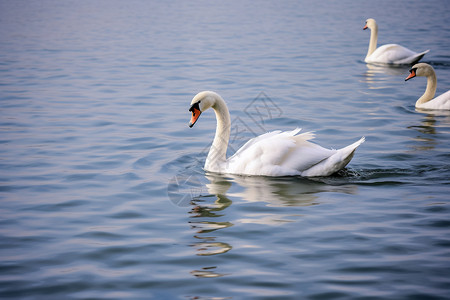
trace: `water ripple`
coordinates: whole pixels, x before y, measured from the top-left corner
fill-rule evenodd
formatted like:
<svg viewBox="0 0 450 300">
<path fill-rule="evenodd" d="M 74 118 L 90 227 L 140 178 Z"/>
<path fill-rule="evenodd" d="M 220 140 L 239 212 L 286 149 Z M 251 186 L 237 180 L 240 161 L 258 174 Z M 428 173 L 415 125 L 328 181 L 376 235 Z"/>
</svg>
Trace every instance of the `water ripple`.
<svg viewBox="0 0 450 300">
<path fill-rule="evenodd" d="M 361 29 L 368 10 L 379 21 L 380 44 L 395 42 L 419 50 L 425 45 L 432 50 L 423 59 L 436 69 L 439 94 L 450 85 L 448 43 L 448 17 L 443 3 L 409 0 L 407 11 L 399 1 L 328 1 L 307 5 L 294 1 L 254 3 L 250 1 L 229 2 L 139 1 L 135 2 L 105 1 L 82 2 L 44 0 L 37 2 L 0 1 L 0 154 L 0 299 L 400 299 L 449 299 L 449 177 L 450 114 L 416 110 L 413 105 L 425 88 L 425 78 L 404 82 L 409 66 L 394 68 L 364 64 L 369 35 Z M 310 178 L 292 177 L 273 178 L 206 174 L 202 168 L 215 131 L 215 114 L 206 111 L 195 128 L 188 128 L 190 99 L 199 91 L 208 89 L 217 91 L 228 101 L 233 125 L 242 129 L 230 144 L 228 155 L 253 136 L 277 129 L 315 131 L 317 143 L 330 148 L 344 146 L 365 135 L 366 139 L 347 168 L 329 177 Z M 257 102 L 264 94 L 272 103 L 270 118 L 264 119 Z"/>
</svg>

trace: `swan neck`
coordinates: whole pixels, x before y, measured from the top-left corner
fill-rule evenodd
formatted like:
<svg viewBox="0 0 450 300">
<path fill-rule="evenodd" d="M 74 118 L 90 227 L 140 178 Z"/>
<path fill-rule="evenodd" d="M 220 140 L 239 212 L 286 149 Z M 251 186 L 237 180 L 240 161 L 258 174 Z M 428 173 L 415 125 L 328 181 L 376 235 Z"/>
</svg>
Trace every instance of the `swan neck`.
<svg viewBox="0 0 450 300">
<path fill-rule="evenodd" d="M 371 32 L 369 46 L 368 51 L 366 57 L 366 59 L 375 51 L 377 47 L 378 31 L 378 26 L 376 23 L 375 25 L 372 29 L 371 27 Z"/>
<path fill-rule="evenodd" d="M 226 160 L 226 154 L 229 140 L 230 136 L 230 128 L 231 124 L 230 119 L 230 115 L 228 109 L 224 100 L 219 96 L 216 100 L 215 104 L 212 107 L 216 115 L 217 124 L 216 129 L 216 133 L 205 163 L 205 169 L 209 171 L 217 172 L 221 172 L 224 164 Z"/>
<path fill-rule="evenodd" d="M 437 82 L 436 75 L 434 71 L 432 71 L 432 73 L 427 76 L 427 86 L 425 91 L 423 95 L 417 100 L 416 105 L 425 103 L 431 100 L 435 95 L 436 90 L 437 86 Z"/>
</svg>

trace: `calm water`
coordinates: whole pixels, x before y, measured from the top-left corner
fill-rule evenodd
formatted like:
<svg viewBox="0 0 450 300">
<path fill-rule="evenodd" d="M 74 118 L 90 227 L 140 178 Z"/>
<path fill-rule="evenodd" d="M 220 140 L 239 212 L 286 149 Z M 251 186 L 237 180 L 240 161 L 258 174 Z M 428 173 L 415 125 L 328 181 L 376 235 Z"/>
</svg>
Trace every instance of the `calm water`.
<svg viewBox="0 0 450 300">
<path fill-rule="evenodd" d="M 425 90 L 426 80 L 420 77 L 404 83 L 409 68 L 374 68 L 363 63 L 371 33 L 361 29 L 369 16 L 379 22 L 379 44 L 395 42 L 417 51 L 431 50 L 422 61 L 432 64 L 437 73 L 439 94 L 450 88 L 450 1 L 260 1 L 14 1 L 0 1 L 0 299 L 450 299 L 450 113 L 417 112 L 413 105 Z M 365 135 L 366 139 L 347 169 L 327 179 L 236 177 L 207 174 L 201 169 L 215 130 L 214 113 L 206 112 L 193 129 L 188 128 L 190 99 L 199 91 L 210 89 L 219 92 L 229 103 L 233 126 L 230 154 L 249 138 L 274 129 L 290 130 L 299 127 L 317 134 L 316 142 L 328 148 L 345 146 Z"/>
</svg>

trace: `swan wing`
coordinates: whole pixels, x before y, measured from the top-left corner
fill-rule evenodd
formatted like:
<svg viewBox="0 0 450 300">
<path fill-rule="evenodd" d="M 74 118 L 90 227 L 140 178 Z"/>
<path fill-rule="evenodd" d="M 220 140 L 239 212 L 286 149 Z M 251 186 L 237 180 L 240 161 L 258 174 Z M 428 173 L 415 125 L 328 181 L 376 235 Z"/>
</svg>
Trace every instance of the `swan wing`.
<svg viewBox="0 0 450 300">
<path fill-rule="evenodd" d="M 282 164 L 288 155 L 295 149 L 297 140 L 301 140 L 306 141 L 313 138 L 313 133 L 305 133 L 296 135 L 302 129 L 298 128 L 296 130 L 283 132 L 279 131 L 270 132 L 259 136 L 250 140 L 231 157 L 227 160 L 225 171 L 232 174 L 253 175 L 278 176 L 291 175 L 300 175 L 299 171 L 292 166 L 286 167 Z"/>
<path fill-rule="evenodd" d="M 295 146 L 291 148 L 289 152 L 284 156 L 280 162 L 281 166 L 285 169 L 292 168 L 298 171 L 303 175 L 305 171 L 321 163 L 326 160 L 330 157 L 336 154 L 337 150 L 331 149 L 327 149 L 315 143 L 309 142 L 309 139 L 304 139 L 302 135 L 299 135 L 292 138 L 295 140 Z"/>
<path fill-rule="evenodd" d="M 386 44 L 378 48 L 367 58 L 366 62 L 371 63 L 401 64 L 411 64 L 421 59 L 429 50 L 419 53 L 413 51 L 402 46 L 395 44 Z"/>
<path fill-rule="evenodd" d="M 334 150 L 326 149 L 309 141 L 314 138 L 314 134 L 310 132 L 296 135 L 301 129 L 294 129 L 296 130 L 284 132 L 278 131 L 272 132 L 256 137 L 248 142 L 231 157 L 226 161 L 225 173 L 248 175 L 281 176 L 290 176 L 294 175 L 311 176 L 325 176 L 333 173 L 343 167 L 349 162 L 354 151 L 359 144 L 349 151 L 344 154 L 343 149 L 339 150 Z M 343 164 L 346 159 L 349 159 Z"/>
<path fill-rule="evenodd" d="M 275 131 L 269 132 L 266 133 L 251 139 L 244 144 L 241 148 L 237 150 L 235 154 L 231 157 L 228 159 L 232 159 L 233 157 L 237 157 L 239 156 L 248 149 L 252 147 L 254 145 L 263 140 L 268 139 L 281 133 L 280 129 Z M 302 129 L 298 128 L 297 128 L 298 132 Z"/>
</svg>

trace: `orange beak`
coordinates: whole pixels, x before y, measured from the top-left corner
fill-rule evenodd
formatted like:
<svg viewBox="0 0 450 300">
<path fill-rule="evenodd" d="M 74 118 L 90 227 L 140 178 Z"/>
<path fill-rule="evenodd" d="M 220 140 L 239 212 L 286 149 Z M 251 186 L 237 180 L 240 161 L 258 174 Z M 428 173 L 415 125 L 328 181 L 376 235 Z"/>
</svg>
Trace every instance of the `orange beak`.
<svg viewBox="0 0 450 300">
<path fill-rule="evenodd" d="M 404 80 L 406 81 L 410 79 L 415 77 L 416 75 L 415 71 L 416 70 L 412 69 L 411 68 L 410 73 L 406 79 Z"/>
<path fill-rule="evenodd" d="M 199 117 L 201 113 L 202 112 L 198 109 L 194 107 L 191 111 L 192 111 L 192 116 L 190 121 L 189 126 L 190 127 L 192 128 L 194 124 L 195 124 Z"/>
<path fill-rule="evenodd" d="M 366 24 L 363 29 L 364 30 L 368 29 L 368 28 L 367 24 Z"/>
</svg>

